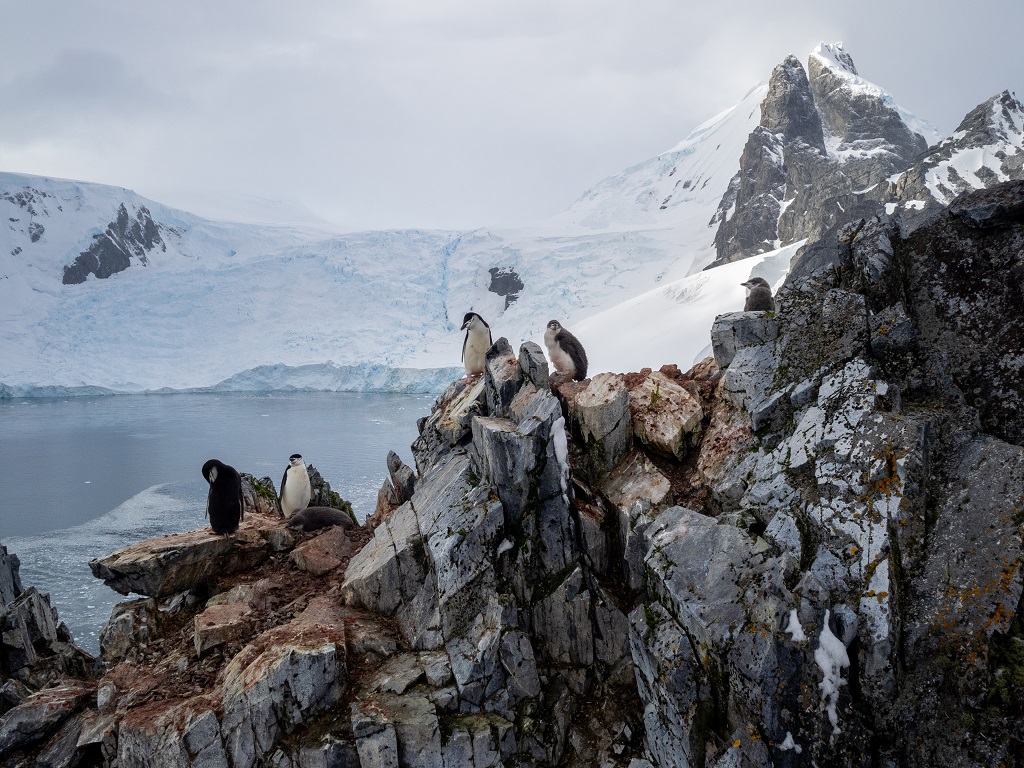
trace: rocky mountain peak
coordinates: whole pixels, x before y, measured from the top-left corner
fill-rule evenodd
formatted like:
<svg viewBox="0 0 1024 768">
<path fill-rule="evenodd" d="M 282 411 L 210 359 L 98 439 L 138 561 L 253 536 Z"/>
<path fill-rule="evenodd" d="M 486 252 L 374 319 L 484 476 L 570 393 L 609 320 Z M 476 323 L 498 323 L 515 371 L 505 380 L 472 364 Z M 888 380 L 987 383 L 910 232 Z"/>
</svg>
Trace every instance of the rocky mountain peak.
<svg viewBox="0 0 1024 768">
<path fill-rule="evenodd" d="M 761 105 L 761 127 L 773 134 L 781 134 L 788 141 L 802 140 L 812 147 L 817 147 L 824 151 L 824 144 L 821 122 L 816 111 L 806 72 L 798 59 L 790 54 L 783 62 L 776 66 L 770 79 L 768 93 Z"/>
<path fill-rule="evenodd" d="M 1006 181 L 1024 179 L 1024 106 L 1007 90 L 984 101 L 969 112 L 952 135 L 931 148 L 893 182 L 880 188 L 880 199 L 887 200 L 889 213 L 898 209 L 905 225 L 912 229 L 932 219 L 946 205 L 959 195 L 979 189 L 989 188 Z"/>
<path fill-rule="evenodd" d="M 859 75 L 851 55 L 844 50 L 843 43 L 841 41 L 834 43 L 821 42 L 809 56 L 808 69 L 814 78 L 814 69 L 826 68 L 836 71 L 845 71 L 855 75 Z"/>
</svg>

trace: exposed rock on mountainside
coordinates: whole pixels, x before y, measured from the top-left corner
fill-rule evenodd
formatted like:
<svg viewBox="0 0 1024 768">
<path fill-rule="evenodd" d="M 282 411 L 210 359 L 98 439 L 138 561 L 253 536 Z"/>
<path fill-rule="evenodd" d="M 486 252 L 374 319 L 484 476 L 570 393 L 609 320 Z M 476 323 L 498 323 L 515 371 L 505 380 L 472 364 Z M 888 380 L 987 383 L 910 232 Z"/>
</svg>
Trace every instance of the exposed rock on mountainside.
<svg viewBox="0 0 1024 768">
<path fill-rule="evenodd" d="M 884 91 L 860 77 L 849 54 L 838 44 L 822 44 L 809 56 L 807 70 L 792 55 L 775 68 L 761 110 L 760 124 L 751 134 L 740 160 L 740 169 L 719 207 L 715 265 L 739 259 L 807 238 L 812 243 L 856 217 L 867 217 L 901 208 L 905 225 L 912 229 L 929 220 L 960 193 L 1024 177 L 1024 107 L 1006 91 L 970 112 L 953 135 L 928 149 L 929 128 L 901 110 Z"/>
<path fill-rule="evenodd" d="M 897 108 L 883 91 L 860 78 L 849 54 L 840 45 L 821 45 L 809 57 L 807 71 L 793 55 L 775 68 L 761 110 L 761 120 L 746 144 L 734 185 L 735 195 L 723 198 L 719 211 L 735 210 L 731 216 L 724 216 L 715 238 L 719 264 L 764 252 L 803 238 L 814 240 L 830 227 L 851 217 L 843 201 L 906 168 L 928 145 L 924 137 L 910 129 Z"/>
<path fill-rule="evenodd" d="M 90 273 L 101 279 L 106 278 L 129 267 L 133 256 L 143 265 L 148 263 L 149 254 L 159 247 L 162 252 L 167 250 L 160 234 L 160 229 L 145 206 L 140 207 L 132 218 L 123 203 L 118 210 L 116 219 L 108 225 L 105 232 L 94 236 L 94 242 L 78 256 L 72 264 L 65 267 L 62 280 L 65 285 L 83 283 Z"/>
<path fill-rule="evenodd" d="M 1019 312 L 1024 181 L 960 197 L 938 219 L 908 235 L 888 216 L 853 222 L 816 272 L 798 271 L 778 293 L 776 313 L 736 312 L 720 316 L 711 334 L 715 356 L 683 374 L 673 366 L 552 386 L 540 347 L 495 342 L 480 380 L 454 382 L 422 423 L 414 449 L 418 474 L 394 459 L 371 526 L 308 535 L 286 530 L 276 518 L 254 513 L 232 547 L 260 549 L 255 565 L 224 565 L 225 552 L 199 532 L 147 542 L 104 559 L 109 568 L 148 549 L 154 574 L 169 550 L 181 562 L 221 563 L 219 572 L 190 567 L 188 581 L 135 580 L 153 596 L 120 605 L 103 635 L 104 674 L 35 692 L 0 717 L 0 758 L 11 765 L 47 753 L 46 764 L 142 766 L 601 766 L 605 768 L 862 765 L 932 768 L 1011 766 L 1024 761 L 1024 629 L 1022 625 L 1024 470 L 1020 408 L 1024 321 Z"/>
<path fill-rule="evenodd" d="M 913 166 L 890 183 L 886 189 L 891 201 L 898 204 L 905 224 L 911 228 L 932 218 L 959 194 L 1005 181 L 1024 178 L 1024 106 L 1007 90 L 979 105 L 966 116 L 952 136 L 940 142 L 915 162 Z"/>
</svg>

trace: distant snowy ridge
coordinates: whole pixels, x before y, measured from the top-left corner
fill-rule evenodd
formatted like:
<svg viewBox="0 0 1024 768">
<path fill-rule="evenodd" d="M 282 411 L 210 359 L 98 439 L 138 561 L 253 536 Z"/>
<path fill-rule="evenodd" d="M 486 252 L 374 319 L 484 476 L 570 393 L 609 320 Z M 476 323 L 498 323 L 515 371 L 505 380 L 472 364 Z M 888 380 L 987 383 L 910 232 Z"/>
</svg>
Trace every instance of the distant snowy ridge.
<svg viewBox="0 0 1024 768">
<path fill-rule="evenodd" d="M 155 394 L 304 391 L 390 393 L 412 394 L 417 393 L 437 394 L 441 392 L 454 380 L 465 374 L 462 367 L 436 368 L 400 368 L 378 365 L 339 366 L 331 363 L 298 366 L 276 365 L 262 366 L 239 373 L 211 386 L 176 389 L 164 387 L 157 389 L 115 389 L 94 386 L 16 385 L 0 384 L 0 399 L 31 398 L 54 398 L 84 396 L 103 396 L 125 394 Z"/>
<path fill-rule="evenodd" d="M 116 187 L 0 172 L 0 397 L 187 391 L 302 390 L 435 392 L 461 373 L 462 316 L 472 309 L 487 318 L 495 338 L 541 341 L 547 320 L 557 319 L 585 342 L 594 372 L 689 364 L 706 352 L 714 316 L 743 307 L 742 282 L 759 269 L 776 285 L 784 278 L 793 254 L 852 220 L 897 210 L 910 227 L 928 218 L 960 191 L 1024 176 L 1024 108 L 1007 92 L 972 110 L 953 136 L 929 148 L 935 131 L 900 107 L 882 88 L 862 78 L 841 43 L 822 43 L 803 64 L 792 55 L 775 68 L 769 83 L 756 86 L 735 106 L 702 123 L 671 150 L 596 183 L 564 213 L 526 227 L 464 231 L 414 230 L 337 233 L 306 211 L 286 207 L 271 225 L 208 220 Z M 223 217 L 263 216 L 270 201 L 255 200 Z"/>
</svg>

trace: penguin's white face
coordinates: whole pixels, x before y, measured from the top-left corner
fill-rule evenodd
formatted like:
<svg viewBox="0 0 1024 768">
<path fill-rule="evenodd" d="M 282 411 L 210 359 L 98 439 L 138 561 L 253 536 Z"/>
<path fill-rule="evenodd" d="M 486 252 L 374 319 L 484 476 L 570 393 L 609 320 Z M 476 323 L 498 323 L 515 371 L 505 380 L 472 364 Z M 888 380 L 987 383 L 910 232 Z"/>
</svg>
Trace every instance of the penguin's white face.
<svg viewBox="0 0 1024 768">
<path fill-rule="evenodd" d="M 304 464 L 303 459 L 301 455 L 295 454 L 290 457 L 289 462 L 290 466 L 295 467 L 300 466 Z"/>
<path fill-rule="evenodd" d="M 209 469 L 209 473 L 207 477 L 208 481 L 211 485 L 215 482 L 218 474 L 217 467 L 213 466 Z"/>
<path fill-rule="evenodd" d="M 561 330 L 561 326 L 559 322 L 555 320 L 551 320 L 547 325 L 548 329 L 556 332 Z"/>
<path fill-rule="evenodd" d="M 484 328 L 485 324 L 480 316 L 474 313 L 468 316 L 468 317 L 464 322 L 461 328 L 463 330 L 478 330 Z"/>
</svg>

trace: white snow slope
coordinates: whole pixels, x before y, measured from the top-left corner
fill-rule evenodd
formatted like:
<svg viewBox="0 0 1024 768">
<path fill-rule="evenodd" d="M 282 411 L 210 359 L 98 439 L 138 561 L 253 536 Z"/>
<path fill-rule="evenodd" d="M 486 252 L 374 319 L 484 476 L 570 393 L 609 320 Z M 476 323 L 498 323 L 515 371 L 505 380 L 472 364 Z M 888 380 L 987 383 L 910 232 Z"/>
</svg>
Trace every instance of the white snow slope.
<svg viewBox="0 0 1024 768">
<path fill-rule="evenodd" d="M 495 338 L 505 335 L 516 349 L 523 340 L 541 341 L 546 321 L 555 317 L 579 336 L 589 351 L 592 372 L 634 370 L 674 363 L 685 369 L 706 350 L 714 315 L 742 307 L 742 282 L 754 271 L 780 283 L 796 245 L 707 272 L 699 271 L 714 259 L 715 214 L 750 133 L 758 123 L 765 85 L 753 88 L 739 104 L 701 125 L 674 149 L 597 184 L 565 213 L 529 227 L 460 233 L 416 230 L 336 234 L 313 223 L 271 226 L 211 221 L 145 199 L 126 189 L 0 172 L 0 397 L 206 389 L 273 390 L 437 391 L 461 373 L 462 315 L 472 308 L 490 321 Z M 62 272 L 112 220 L 123 203 L 131 218 L 145 205 L 161 228 L 165 251 L 158 248 L 111 277 L 63 286 Z M 515 272 L 523 283 L 518 300 L 505 308 L 505 298 L 488 290 L 492 269 Z"/>
</svg>

